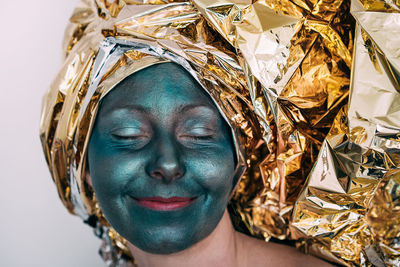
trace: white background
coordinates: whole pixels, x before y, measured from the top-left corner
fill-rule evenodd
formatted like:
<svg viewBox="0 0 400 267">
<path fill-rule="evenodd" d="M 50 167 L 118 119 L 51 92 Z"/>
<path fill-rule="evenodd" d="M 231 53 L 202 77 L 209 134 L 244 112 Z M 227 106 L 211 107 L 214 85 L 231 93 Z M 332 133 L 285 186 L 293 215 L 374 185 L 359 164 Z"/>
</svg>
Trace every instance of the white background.
<svg viewBox="0 0 400 267">
<path fill-rule="evenodd" d="M 84 224 L 78 217 L 70 215 L 63 206 L 58 197 L 46 165 L 39 140 L 39 126 L 41 99 L 61 65 L 61 46 L 64 28 L 78 0 L 0 0 L 0 167 L 0 267 L 28 267 L 32 266 L 49 267 L 78 267 L 105 266 L 98 254 L 99 241 L 93 234 L 90 227 Z"/>
</svg>

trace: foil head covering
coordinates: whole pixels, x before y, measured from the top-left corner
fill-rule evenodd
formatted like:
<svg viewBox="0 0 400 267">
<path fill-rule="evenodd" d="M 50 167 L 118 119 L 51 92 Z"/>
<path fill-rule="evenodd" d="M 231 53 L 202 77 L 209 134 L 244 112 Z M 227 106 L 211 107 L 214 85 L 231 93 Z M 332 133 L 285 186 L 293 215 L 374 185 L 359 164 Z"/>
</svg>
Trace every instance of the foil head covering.
<svg viewBox="0 0 400 267">
<path fill-rule="evenodd" d="M 171 61 L 185 67 L 210 95 L 233 130 L 238 162 L 237 174 L 241 178 L 229 205 L 235 228 L 260 238 L 295 239 L 300 249 L 339 264 L 350 266 L 398 266 L 400 262 L 399 223 L 400 119 L 400 4 L 392 1 L 347 1 L 341 0 L 319 1 L 220 1 L 194 0 L 190 2 L 154 0 L 82 0 L 71 17 L 64 41 L 64 64 L 43 100 L 40 134 L 45 156 L 62 201 L 70 212 L 78 215 L 95 229 L 95 233 L 104 240 L 100 252 L 109 266 L 133 266 L 134 262 L 124 239 L 115 232 L 102 215 L 91 188 L 85 181 L 87 145 L 99 102 L 113 87 L 130 74 L 154 64 Z"/>
</svg>

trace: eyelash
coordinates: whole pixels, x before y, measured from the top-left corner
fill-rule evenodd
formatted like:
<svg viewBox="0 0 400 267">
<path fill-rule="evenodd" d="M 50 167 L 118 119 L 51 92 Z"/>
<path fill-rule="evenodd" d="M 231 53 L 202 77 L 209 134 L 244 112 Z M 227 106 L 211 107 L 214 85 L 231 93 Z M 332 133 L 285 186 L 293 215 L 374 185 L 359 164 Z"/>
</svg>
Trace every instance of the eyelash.
<svg viewBox="0 0 400 267">
<path fill-rule="evenodd" d="M 129 144 L 130 145 L 136 145 L 134 146 L 144 143 L 141 141 L 146 141 L 146 139 L 150 136 L 144 135 L 139 135 L 141 134 L 136 135 L 132 134 L 133 135 L 123 135 L 115 134 L 115 133 L 111 135 L 118 141 L 121 142 L 120 145 L 125 146 Z M 184 139 L 181 141 L 186 142 L 191 142 L 196 143 L 196 142 L 200 143 L 204 142 L 205 143 L 213 140 L 216 137 L 212 134 L 204 135 L 187 134 L 185 135 L 181 135 L 177 137 L 180 139 Z"/>
<path fill-rule="evenodd" d="M 191 135 L 183 135 L 185 136 L 180 136 L 182 139 L 182 137 L 184 138 L 188 138 L 198 140 L 210 140 L 214 138 L 214 136 L 212 135 L 205 135 L 201 136 Z"/>
<path fill-rule="evenodd" d="M 137 140 L 143 137 L 148 137 L 146 136 L 140 135 L 136 136 L 132 135 L 133 136 L 124 136 L 120 135 L 112 134 L 114 138 L 122 140 Z"/>
</svg>

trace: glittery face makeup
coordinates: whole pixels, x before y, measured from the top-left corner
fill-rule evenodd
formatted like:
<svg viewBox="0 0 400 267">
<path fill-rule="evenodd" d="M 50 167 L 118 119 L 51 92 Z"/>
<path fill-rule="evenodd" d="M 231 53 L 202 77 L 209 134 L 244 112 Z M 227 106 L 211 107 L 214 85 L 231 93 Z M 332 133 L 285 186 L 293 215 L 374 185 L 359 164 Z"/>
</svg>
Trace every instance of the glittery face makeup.
<svg viewBox="0 0 400 267">
<path fill-rule="evenodd" d="M 120 83 L 102 100 L 90 140 L 88 150 L 89 169 L 95 194 L 105 216 L 110 223 L 120 234 L 134 245 L 147 252 L 161 254 L 168 254 L 186 249 L 206 237 L 214 230 L 221 218 L 226 207 L 232 188 L 235 165 L 234 152 L 231 130 L 203 88 L 181 67 L 173 63 L 162 63 L 142 70 L 128 77 Z"/>
</svg>

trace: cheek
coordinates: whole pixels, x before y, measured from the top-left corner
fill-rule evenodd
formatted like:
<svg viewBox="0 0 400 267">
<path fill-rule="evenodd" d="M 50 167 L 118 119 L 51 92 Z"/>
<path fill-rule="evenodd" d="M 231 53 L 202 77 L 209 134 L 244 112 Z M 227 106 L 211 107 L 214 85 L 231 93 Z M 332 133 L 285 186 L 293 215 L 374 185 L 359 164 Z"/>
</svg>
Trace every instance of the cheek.
<svg viewBox="0 0 400 267">
<path fill-rule="evenodd" d="M 197 183 L 201 185 L 205 191 L 207 191 L 213 198 L 225 198 L 231 193 L 234 171 L 234 159 L 231 150 L 223 149 L 217 149 L 219 150 L 210 151 L 206 153 L 194 153 L 189 158 L 189 165 L 192 170 L 193 174 Z"/>
<path fill-rule="evenodd" d="M 89 165 L 89 169 L 92 179 L 93 186 L 97 195 L 102 194 L 106 194 L 115 196 L 122 194 L 126 185 L 136 177 L 138 177 L 138 173 L 143 167 L 143 157 L 131 155 L 127 153 L 116 152 L 111 149 L 107 149 L 103 147 L 102 149 L 96 149 L 89 151 L 88 155 Z"/>
</svg>

